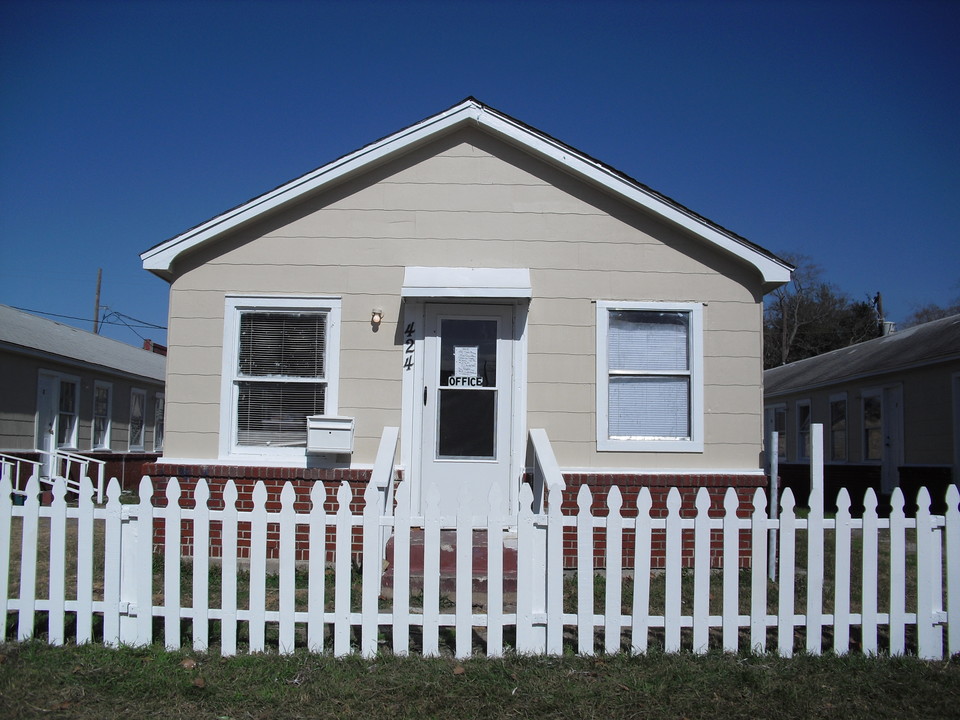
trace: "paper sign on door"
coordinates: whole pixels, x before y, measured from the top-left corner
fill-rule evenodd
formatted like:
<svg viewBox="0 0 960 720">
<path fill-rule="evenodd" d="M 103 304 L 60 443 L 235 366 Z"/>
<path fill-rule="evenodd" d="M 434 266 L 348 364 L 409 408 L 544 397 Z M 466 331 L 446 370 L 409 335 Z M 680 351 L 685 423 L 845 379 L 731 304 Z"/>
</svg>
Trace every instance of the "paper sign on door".
<svg viewBox="0 0 960 720">
<path fill-rule="evenodd" d="M 454 375 L 460 377 L 477 377 L 478 361 L 478 346 L 454 346 L 455 364 Z"/>
</svg>

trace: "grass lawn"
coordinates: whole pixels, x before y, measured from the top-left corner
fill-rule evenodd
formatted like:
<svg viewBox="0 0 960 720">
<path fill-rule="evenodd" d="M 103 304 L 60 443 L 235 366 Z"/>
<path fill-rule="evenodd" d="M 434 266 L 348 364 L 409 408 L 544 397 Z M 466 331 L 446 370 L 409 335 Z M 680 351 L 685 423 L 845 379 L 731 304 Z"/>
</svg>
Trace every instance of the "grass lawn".
<svg viewBox="0 0 960 720">
<path fill-rule="evenodd" d="M 181 652 L 169 653 L 157 647 L 114 650 L 95 645 L 56 648 L 38 642 L 0 645 L 0 718 L 182 718 L 219 720 L 257 718 L 485 718 L 843 718 L 956 718 L 960 712 L 960 660 L 927 663 L 913 658 L 867 658 L 859 655 L 781 658 L 770 656 L 663 654 L 544 658 L 518 657 L 467 660 L 403 658 L 388 655 L 369 660 L 300 653 L 288 657 L 271 654 L 225 658 Z"/>
</svg>

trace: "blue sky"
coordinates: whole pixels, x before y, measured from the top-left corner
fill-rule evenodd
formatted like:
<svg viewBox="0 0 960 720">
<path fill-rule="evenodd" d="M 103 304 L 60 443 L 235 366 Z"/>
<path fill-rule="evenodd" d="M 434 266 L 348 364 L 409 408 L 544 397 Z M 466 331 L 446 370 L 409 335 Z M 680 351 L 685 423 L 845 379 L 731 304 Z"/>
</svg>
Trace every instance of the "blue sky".
<svg viewBox="0 0 960 720">
<path fill-rule="evenodd" d="M 219 213 L 380 137 L 449 107 L 469 95 L 575 146 L 774 252 L 806 254 L 825 268 L 827 278 L 857 300 L 882 291 L 889 319 L 901 320 L 920 304 L 953 302 L 960 293 L 960 2 L 816 2 L 611 2 L 168 2 L 58 2 L 5 0 L 0 6 L 0 303 L 87 319 L 67 322 L 90 328 L 97 269 L 104 268 L 101 302 L 113 311 L 157 325 L 166 325 L 167 284 L 141 269 L 138 253 Z M 138 345 L 140 335 L 165 343 L 163 330 L 108 325 L 103 334 Z"/>
</svg>

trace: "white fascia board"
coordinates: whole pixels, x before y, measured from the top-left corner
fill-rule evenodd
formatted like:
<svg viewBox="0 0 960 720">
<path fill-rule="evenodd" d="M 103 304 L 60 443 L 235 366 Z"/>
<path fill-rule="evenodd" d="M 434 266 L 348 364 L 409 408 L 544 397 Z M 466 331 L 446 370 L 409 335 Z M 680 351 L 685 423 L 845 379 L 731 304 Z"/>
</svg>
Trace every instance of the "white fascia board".
<svg viewBox="0 0 960 720">
<path fill-rule="evenodd" d="M 485 298 L 532 298 L 532 288 L 529 269 L 523 268 L 471 268 L 425 267 L 412 266 L 405 268 L 401 297 L 419 298 L 460 297 Z"/>
<path fill-rule="evenodd" d="M 141 254 L 144 270 L 168 272 L 179 253 L 189 250 L 285 204 L 292 202 L 307 194 L 339 181 L 350 174 L 379 162 L 393 154 L 401 152 L 437 133 L 476 118 L 479 105 L 468 101 L 332 162 L 212 219 Z"/>
<path fill-rule="evenodd" d="M 754 250 L 695 216 L 624 179 L 600 163 L 572 150 L 561 143 L 516 122 L 473 100 L 468 101 L 360 149 L 238 207 L 214 218 L 141 254 L 144 269 L 163 275 L 169 272 L 178 255 L 279 207 L 382 161 L 438 134 L 469 122 L 473 122 L 527 150 L 569 170 L 714 244 L 756 268 L 769 290 L 790 281 L 790 268 Z"/>
</svg>

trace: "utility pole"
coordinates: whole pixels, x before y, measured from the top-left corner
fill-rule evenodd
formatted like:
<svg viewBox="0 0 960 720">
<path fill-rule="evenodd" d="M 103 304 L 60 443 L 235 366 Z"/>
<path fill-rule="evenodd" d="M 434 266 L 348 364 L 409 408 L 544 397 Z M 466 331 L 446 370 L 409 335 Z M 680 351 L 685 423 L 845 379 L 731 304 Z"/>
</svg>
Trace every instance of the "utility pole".
<svg viewBox="0 0 960 720">
<path fill-rule="evenodd" d="M 99 320 L 100 298 L 102 274 L 102 268 L 98 268 L 95 298 L 95 310 L 93 320 L 93 330 L 94 334 L 99 334 Z"/>
</svg>

